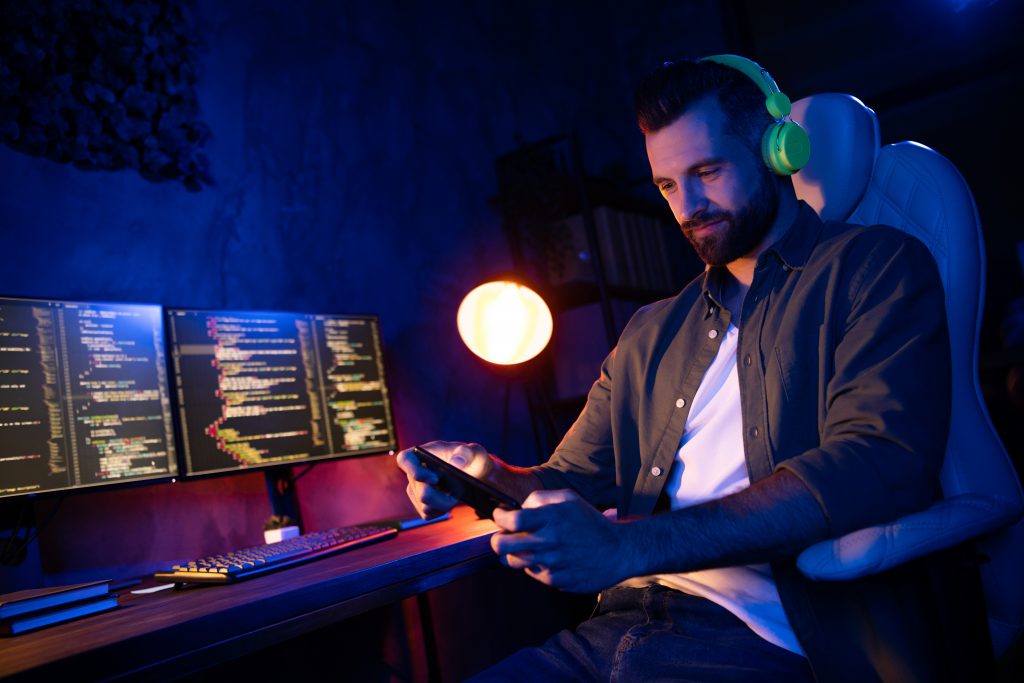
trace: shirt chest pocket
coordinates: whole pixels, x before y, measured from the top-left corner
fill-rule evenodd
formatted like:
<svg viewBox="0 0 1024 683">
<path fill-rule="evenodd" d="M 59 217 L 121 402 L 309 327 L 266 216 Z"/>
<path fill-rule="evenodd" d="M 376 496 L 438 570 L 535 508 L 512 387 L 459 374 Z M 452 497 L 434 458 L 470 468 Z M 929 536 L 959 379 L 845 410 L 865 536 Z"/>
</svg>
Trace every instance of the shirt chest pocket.
<svg viewBox="0 0 1024 683">
<path fill-rule="evenodd" d="M 833 373 L 833 342 L 828 324 L 821 324 L 815 329 L 790 337 L 788 344 L 774 346 L 772 356 L 766 364 L 766 389 L 770 412 L 776 413 L 768 419 L 787 425 L 787 431 L 800 426 L 792 431 L 807 435 L 818 435 L 824 423 L 826 393 L 828 382 Z"/>
<path fill-rule="evenodd" d="M 771 362 L 767 364 L 765 380 L 770 394 L 774 388 L 779 388 L 786 401 L 795 402 L 805 402 L 815 395 L 828 375 L 831 364 L 831 341 L 827 333 L 828 325 L 819 325 L 815 335 L 807 335 L 795 337 L 792 344 L 774 346 Z M 777 381 L 778 387 L 773 386 Z"/>
</svg>

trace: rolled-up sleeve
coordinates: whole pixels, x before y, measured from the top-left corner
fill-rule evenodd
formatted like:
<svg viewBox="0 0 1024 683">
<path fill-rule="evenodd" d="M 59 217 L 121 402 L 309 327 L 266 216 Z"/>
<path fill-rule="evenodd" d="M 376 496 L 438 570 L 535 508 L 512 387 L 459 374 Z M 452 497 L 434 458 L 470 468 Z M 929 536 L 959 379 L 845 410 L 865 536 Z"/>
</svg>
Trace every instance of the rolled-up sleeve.
<svg viewBox="0 0 1024 683">
<path fill-rule="evenodd" d="M 613 349 L 603 362 L 599 376 L 590 389 L 584 409 L 547 462 L 532 469 L 546 489 L 571 488 L 595 506 L 604 507 L 615 505 L 617 497 L 611 411 L 612 382 L 616 351 Z"/>
<path fill-rule="evenodd" d="M 824 392 L 824 412 L 819 446 L 784 460 L 776 466 L 798 476 L 818 500 L 827 517 L 833 535 L 841 535 L 862 527 L 890 520 L 927 506 L 937 495 L 938 477 L 948 433 L 951 404 L 950 350 L 942 284 L 933 257 L 917 239 L 905 237 L 875 240 L 861 268 L 848 282 L 848 315 L 832 320 L 828 331 L 833 367 Z"/>
</svg>

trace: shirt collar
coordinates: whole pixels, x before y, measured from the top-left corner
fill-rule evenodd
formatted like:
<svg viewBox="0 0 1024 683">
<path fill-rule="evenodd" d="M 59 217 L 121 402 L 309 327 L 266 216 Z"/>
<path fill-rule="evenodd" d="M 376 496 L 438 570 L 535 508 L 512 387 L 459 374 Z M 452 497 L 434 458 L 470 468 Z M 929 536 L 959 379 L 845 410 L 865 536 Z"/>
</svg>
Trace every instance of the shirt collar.
<svg viewBox="0 0 1024 683">
<path fill-rule="evenodd" d="M 823 225 L 821 220 L 813 209 L 802 200 L 798 200 L 798 208 L 796 218 L 787 232 L 775 243 L 768 248 L 765 253 L 773 253 L 788 269 L 799 270 L 804 267 L 818 241 Z"/>
<path fill-rule="evenodd" d="M 724 298 L 723 293 L 724 275 L 726 270 L 723 266 L 706 267 L 703 280 L 702 293 L 703 298 L 707 306 L 707 311 L 704 317 L 706 319 L 711 316 L 715 308 L 724 308 Z"/>
<path fill-rule="evenodd" d="M 759 260 L 763 260 L 767 254 L 773 254 L 789 270 L 800 270 L 804 267 L 818 241 L 823 226 L 822 222 L 813 209 L 802 200 L 798 200 L 796 217 L 790 227 L 783 236 L 766 250 Z M 703 279 L 702 294 L 709 307 L 706 317 L 710 315 L 713 307 L 723 307 L 722 287 L 725 267 L 707 267 Z"/>
</svg>

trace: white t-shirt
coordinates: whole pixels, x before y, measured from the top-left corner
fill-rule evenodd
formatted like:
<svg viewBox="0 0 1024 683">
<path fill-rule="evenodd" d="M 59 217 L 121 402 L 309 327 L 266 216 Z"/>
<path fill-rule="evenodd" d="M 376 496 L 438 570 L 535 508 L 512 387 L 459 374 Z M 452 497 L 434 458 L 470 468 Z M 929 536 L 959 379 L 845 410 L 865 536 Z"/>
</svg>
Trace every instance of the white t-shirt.
<svg viewBox="0 0 1024 683">
<path fill-rule="evenodd" d="M 715 358 L 707 371 L 694 398 L 674 464 L 669 473 L 666 488 L 674 511 L 730 494 L 748 487 L 749 481 L 744 454 L 739 386 L 736 362 L 738 329 L 731 323 Z M 730 611 L 765 640 L 798 654 L 804 654 L 784 613 L 769 564 L 758 564 L 674 574 L 663 574 L 631 580 L 625 585 L 638 585 L 653 582 L 710 600 Z"/>
</svg>

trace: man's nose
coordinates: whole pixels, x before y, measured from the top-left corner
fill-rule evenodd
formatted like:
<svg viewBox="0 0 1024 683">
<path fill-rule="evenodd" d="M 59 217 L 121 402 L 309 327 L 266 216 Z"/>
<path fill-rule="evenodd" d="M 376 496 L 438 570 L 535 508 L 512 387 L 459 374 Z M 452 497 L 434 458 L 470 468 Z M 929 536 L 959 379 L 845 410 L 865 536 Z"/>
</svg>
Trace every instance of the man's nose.
<svg viewBox="0 0 1024 683">
<path fill-rule="evenodd" d="M 681 224 L 698 218 L 707 210 L 709 203 L 706 195 L 702 192 L 693 188 L 687 188 L 679 194 L 679 203 L 676 209 L 676 217 Z"/>
</svg>

